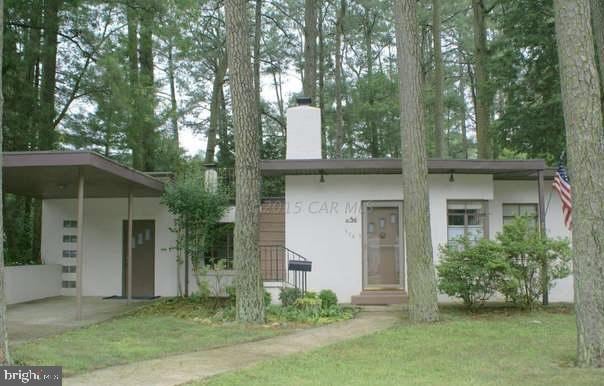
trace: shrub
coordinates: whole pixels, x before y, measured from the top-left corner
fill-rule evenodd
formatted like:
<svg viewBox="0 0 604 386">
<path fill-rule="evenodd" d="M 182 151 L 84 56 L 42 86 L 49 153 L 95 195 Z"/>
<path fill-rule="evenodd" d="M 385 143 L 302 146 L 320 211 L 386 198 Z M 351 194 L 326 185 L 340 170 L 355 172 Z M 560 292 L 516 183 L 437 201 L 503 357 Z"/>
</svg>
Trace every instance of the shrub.
<svg viewBox="0 0 604 386">
<path fill-rule="evenodd" d="M 267 307 L 271 304 L 272 300 L 272 298 L 271 294 L 267 291 L 265 289 L 264 293 L 264 297 L 263 298 L 265 307 Z"/>
<path fill-rule="evenodd" d="M 279 299 L 284 307 L 290 306 L 294 304 L 297 299 L 302 297 L 302 293 L 300 289 L 296 288 L 283 288 L 280 293 L 279 295 Z"/>
<path fill-rule="evenodd" d="M 317 297 L 316 293 L 309 293 L 302 297 L 295 300 L 294 306 L 304 314 L 311 318 L 317 318 L 321 315 L 322 307 L 322 303 L 321 299 Z M 312 294 L 309 296 L 305 296 L 309 294 Z"/>
<path fill-rule="evenodd" d="M 570 274 L 570 246 L 568 240 L 562 239 L 551 239 L 540 235 L 537 229 L 531 227 L 527 219 L 523 217 L 518 217 L 511 223 L 504 226 L 504 231 L 496 236 L 501 246 L 510 267 L 509 278 L 500 285 L 499 291 L 515 304 L 531 309 L 539 300 L 543 293 L 544 288 L 550 289 L 554 280 L 564 278 Z"/>
<path fill-rule="evenodd" d="M 319 297 L 321 300 L 322 307 L 323 309 L 327 309 L 333 306 L 338 304 L 338 300 L 336 295 L 334 291 L 328 289 L 324 289 L 319 293 Z"/>
<path fill-rule="evenodd" d="M 476 243 L 472 243 L 466 238 L 462 238 L 455 243 L 446 247 L 441 248 L 442 259 L 437 268 L 439 276 L 438 288 L 447 295 L 461 298 L 466 306 L 471 307 L 481 305 L 496 292 L 500 282 L 505 279 L 509 268 L 502 249 L 497 243 L 487 239 L 483 239 Z"/>
</svg>

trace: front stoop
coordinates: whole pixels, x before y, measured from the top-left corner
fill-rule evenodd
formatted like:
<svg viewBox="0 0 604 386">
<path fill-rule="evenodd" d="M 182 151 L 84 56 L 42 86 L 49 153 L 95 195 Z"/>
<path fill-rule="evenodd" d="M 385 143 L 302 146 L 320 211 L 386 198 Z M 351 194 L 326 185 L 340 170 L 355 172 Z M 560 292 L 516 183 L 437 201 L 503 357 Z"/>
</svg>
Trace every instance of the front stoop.
<svg viewBox="0 0 604 386">
<path fill-rule="evenodd" d="M 367 290 L 360 293 L 362 294 L 356 295 L 351 297 L 351 303 L 354 305 L 382 305 L 403 304 L 407 304 L 408 298 L 406 291 L 402 290 Z"/>
</svg>

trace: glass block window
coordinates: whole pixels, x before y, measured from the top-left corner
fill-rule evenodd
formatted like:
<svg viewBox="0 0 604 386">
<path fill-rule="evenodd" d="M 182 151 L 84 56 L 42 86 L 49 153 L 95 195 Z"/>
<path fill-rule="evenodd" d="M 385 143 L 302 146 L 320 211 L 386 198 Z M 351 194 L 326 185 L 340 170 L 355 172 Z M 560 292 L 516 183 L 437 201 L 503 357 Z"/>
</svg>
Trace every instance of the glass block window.
<svg viewBox="0 0 604 386">
<path fill-rule="evenodd" d="M 77 257 L 77 251 L 75 250 L 63 250 L 62 255 L 65 258 L 73 258 Z"/>
<path fill-rule="evenodd" d="M 77 221 L 75 220 L 64 220 L 63 223 L 63 227 L 66 228 L 77 228 Z"/>
<path fill-rule="evenodd" d="M 76 243 L 77 241 L 77 235 L 63 235 L 63 242 L 66 243 Z"/>
<path fill-rule="evenodd" d="M 62 283 L 62 288 L 76 288 L 76 282 L 73 280 L 63 280 Z"/>
<path fill-rule="evenodd" d="M 62 272 L 65 273 L 75 273 L 76 271 L 76 266 L 67 265 L 63 265 L 62 268 Z"/>
</svg>

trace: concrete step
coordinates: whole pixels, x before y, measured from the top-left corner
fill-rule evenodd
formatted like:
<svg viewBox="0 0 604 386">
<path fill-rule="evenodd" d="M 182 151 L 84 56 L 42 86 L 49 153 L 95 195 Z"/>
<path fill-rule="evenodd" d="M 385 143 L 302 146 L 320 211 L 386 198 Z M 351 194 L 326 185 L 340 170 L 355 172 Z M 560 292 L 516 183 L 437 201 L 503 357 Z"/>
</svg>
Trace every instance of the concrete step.
<svg viewBox="0 0 604 386">
<path fill-rule="evenodd" d="M 361 294 L 351 297 L 351 303 L 354 305 L 381 305 L 402 304 L 406 304 L 408 299 L 406 292 L 403 290 L 372 290 L 368 291 L 362 291 Z"/>
</svg>

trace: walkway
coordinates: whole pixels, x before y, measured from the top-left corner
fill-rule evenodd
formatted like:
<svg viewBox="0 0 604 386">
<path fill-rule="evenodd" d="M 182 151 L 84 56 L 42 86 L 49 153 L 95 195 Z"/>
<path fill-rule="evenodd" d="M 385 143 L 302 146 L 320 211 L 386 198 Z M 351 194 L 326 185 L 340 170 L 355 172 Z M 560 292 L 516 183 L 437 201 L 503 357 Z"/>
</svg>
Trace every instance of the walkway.
<svg viewBox="0 0 604 386">
<path fill-rule="evenodd" d="M 251 366 L 266 360 L 281 357 L 285 355 L 303 352 L 382 330 L 395 325 L 400 318 L 401 312 L 361 312 L 355 319 L 263 340 L 192 353 L 183 354 L 102 369 L 62 380 L 65 386 L 83 385 L 88 386 L 98 385 L 159 386 L 172 386 Z"/>
<path fill-rule="evenodd" d="M 99 297 L 82 297 L 82 320 L 76 320 L 76 299 L 72 296 L 61 296 L 36 300 L 31 302 L 9 305 L 7 314 L 8 320 L 8 331 L 12 345 L 33 339 L 56 334 L 72 329 L 100 322 L 112 318 L 140 305 L 142 301 L 134 301 L 129 305 L 126 300 L 109 299 L 104 300 Z"/>
</svg>

